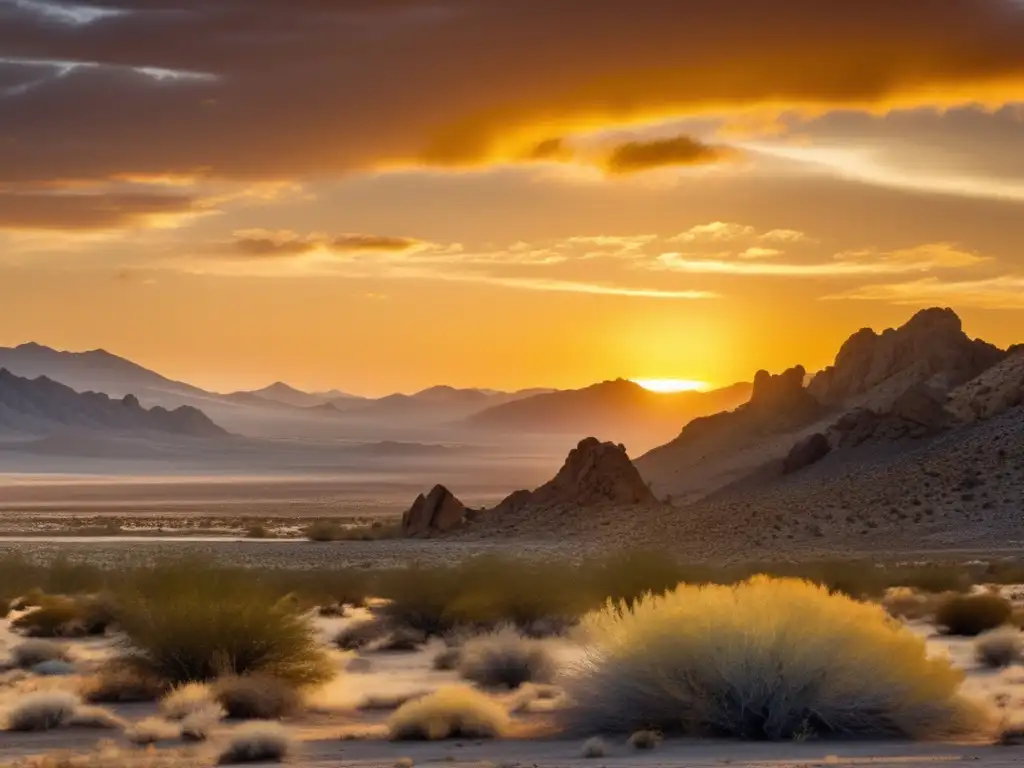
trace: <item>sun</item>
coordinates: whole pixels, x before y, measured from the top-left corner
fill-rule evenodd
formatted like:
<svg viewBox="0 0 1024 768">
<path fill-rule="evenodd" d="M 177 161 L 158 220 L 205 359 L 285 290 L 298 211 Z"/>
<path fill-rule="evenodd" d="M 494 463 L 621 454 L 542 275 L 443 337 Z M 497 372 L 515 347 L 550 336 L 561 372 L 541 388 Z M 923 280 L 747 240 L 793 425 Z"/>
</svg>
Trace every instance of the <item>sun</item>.
<svg viewBox="0 0 1024 768">
<path fill-rule="evenodd" d="M 672 393 L 696 391 L 705 391 L 710 389 L 710 385 L 706 382 L 698 380 L 686 379 L 654 378 L 644 378 L 640 379 L 633 379 L 632 381 L 647 390 L 659 393 Z"/>
</svg>

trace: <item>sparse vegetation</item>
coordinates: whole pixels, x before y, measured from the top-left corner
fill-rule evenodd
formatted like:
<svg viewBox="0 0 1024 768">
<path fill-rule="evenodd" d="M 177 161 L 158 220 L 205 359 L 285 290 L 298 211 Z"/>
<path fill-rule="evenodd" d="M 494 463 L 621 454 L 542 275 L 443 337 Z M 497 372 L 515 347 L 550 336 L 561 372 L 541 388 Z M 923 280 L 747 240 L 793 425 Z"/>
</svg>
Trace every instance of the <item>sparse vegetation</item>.
<svg viewBox="0 0 1024 768">
<path fill-rule="evenodd" d="M 211 685 L 204 683 L 192 682 L 175 686 L 159 701 L 159 708 L 162 715 L 169 720 L 182 720 L 198 711 L 208 708 L 216 703 Z"/>
<path fill-rule="evenodd" d="M 947 634 L 972 637 L 996 628 L 1008 622 L 1012 614 L 1012 606 L 1006 599 L 998 595 L 986 593 L 971 595 L 956 595 L 943 600 L 936 609 L 935 621 Z"/>
<path fill-rule="evenodd" d="M 584 742 L 581 752 L 581 756 L 586 759 L 592 759 L 601 758 L 607 756 L 607 746 L 604 740 L 599 737 L 593 737 Z"/>
<path fill-rule="evenodd" d="M 231 719 L 270 720 L 283 718 L 298 712 L 302 707 L 301 697 L 290 683 L 274 677 L 259 674 L 246 676 L 228 677 L 217 680 L 212 687 L 213 697 Z"/>
<path fill-rule="evenodd" d="M 125 731 L 125 738 L 130 742 L 137 745 L 145 746 L 161 742 L 174 740 L 180 737 L 181 729 L 179 724 L 156 717 L 147 717 L 133 724 Z"/>
<path fill-rule="evenodd" d="M 352 623 L 341 630 L 335 637 L 334 642 L 341 650 L 351 651 L 360 650 L 382 639 L 388 632 L 387 626 L 384 622 L 374 619 L 370 619 Z"/>
<path fill-rule="evenodd" d="M 469 687 L 453 686 L 441 689 L 427 696 L 410 701 L 401 706 L 388 720 L 389 737 L 393 740 L 439 740 L 451 738 L 483 739 L 500 737 L 508 730 L 509 717 L 505 708 L 482 692 Z"/>
<path fill-rule="evenodd" d="M 566 726 L 573 732 L 630 733 L 637 730 L 752 739 L 787 739 L 808 736 L 925 738 L 978 732 L 987 725 L 985 714 L 957 694 L 962 675 L 947 660 L 927 658 L 923 639 L 891 621 L 880 606 L 861 603 L 806 582 L 759 577 L 735 586 L 680 587 L 666 596 L 643 599 L 631 608 L 613 604 L 585 618 L 582 628 L 590 643 L 587 654 L 566 683 L 573 705 L 561 712 Z"/>
<path fill-rule="evenodd" d="M 29 637 L 44 638 L 70 638 L 104 634 L 109 626 L 114 622 L 116 609 L 110 595 L 68 597 L 43 595 L 38 600 L 38 606 L 13 621 L 11 627 Z"/>
<path fill-rule="evenodd" d="M 278 723 L 254 721 L 240 726 L 230 734 L 228 742 L 218 756 L 218 764 L 225 765 L 258 762 L 282 762 L 295 751 L 295 743 L 285 728 Z"/>
<path fill-rule="evenodd" d="M 106 664 L 92 677 L 84 683 L 81 692 L 84 699 L 91 703 L 136 703 L 157 701 L 166 690 L 166 685 L 154 676 L 135 665 L 115 661 Z"/>
<path fill-rule="evenodd" d="M 501 687 L 514 689 L 526 683 L 550 683 L 555 673 L 554 658 L 542 641 L 522 637 L 514 628 L 506 627 L 496 632 L 474 638 L 466 642 L 461 651 L 458 670 L 462 677 L 484 687 Z"/>
<path fill-rule="evenodd" d="M 633 733 L 628 740 L 628 744 L 638 750 L 651 750 L 656 748 L 660 743 L 662 739 L 661 734 L 652 730 L 640 730 Z"/>
<path fill-rule="evenodd" d="M 183 564 L 166 566 L 142 573 L 125 599 L 120 624 L 137 652 L 131 657 L 144 671 L 170 683 L 212 680 L 220 676 L 265 673 L 298 685 L 324 682 L 334 674 L 323 650 L 319 645 L 313 626 L 291 601 L 280 600 L 260 582 L 233 571 L 217 571 Z"/>
<path fill-rule="evenodd" d="M 979 635 L 975 641 L 975 656 L 982 665 L 993 668 L 1002 668 L 1021 661 L 1024 654 L 1024 635 L 1017 627 L 1006 626 L 985 632 Z"/>
<path fill-rule="evenodd" d="M 7 712 L 5 726 L 7 730 L 24 732 L 49 730 L 68 725 L 80 704 L 80 700 L 74 695 L 66 691 L 53 690 L 28 693 L 18 700 Z"/>
<path fill-rule="evenodd" d="M 10 653 L 13 664 L 21 669 L 28 669 L 45 662 L 58 660 L 65 661 L 69 658 L 66 647 L 50 640 L 38 639 L 32 639 L 19 643 L 12 648 Z"/>
</svg>

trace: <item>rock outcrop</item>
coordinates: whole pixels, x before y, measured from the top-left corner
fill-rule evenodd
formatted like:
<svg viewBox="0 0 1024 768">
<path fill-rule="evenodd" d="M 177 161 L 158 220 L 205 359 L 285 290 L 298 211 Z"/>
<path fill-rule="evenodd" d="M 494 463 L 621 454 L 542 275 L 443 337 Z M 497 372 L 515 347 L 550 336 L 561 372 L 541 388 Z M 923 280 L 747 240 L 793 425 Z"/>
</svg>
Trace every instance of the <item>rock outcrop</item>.
<svg viewBox="0 0 1024 768">
<path fill-rule="evenodd" d="M 583 507 L 597 505 L 631 505 L 656 504 L 657 500 L 630 460 L 624 446 L 591 438 L 582 440 L 569 454 L 563 466 L 552 480 L 531 492 L 517 491 L 500 503 L 490 514 L 498 514 L 530 508 L 539 510 L 566 506 Z"/>
<path fill-rule="evenodd" d="M 1011 408 L 1024 405 L 1024 347 L 1013 347 L 1004 361 L 986 371 L 980 376 L 954 391 L 951 395 L 948 408 L 957 420 L 964 423 L 970 423 L 995 417 Z"/>
<path fill-rule="evenodd" d="M 854 447 L 870 440 L 884 440 L 891 441 L 922 438 L 937 434 L 950 425 L 952 416 L 945 406 L 946 394 L 925 384 L 917 384 L 898 397 L 888 409 L 878 411 L 867 408 L 856 408 L 842 415 L 828 430 L 829 441 L 833 448 Z"/>
<path fill-rule="evenodd" d="M 1003 359 L 1005 352 L 987 342 L 971 339 L 963 332 L 960 318 L 950 309 L 932 308 L 918 312 L 903 326 L 878 334 L 867 327 L 852 335 L 841 347 L 833 365 L 818 373 L 808 385 L 808 391 L 819 401 L 827 406 L 860 405 L 882 411 L 915 384 L 924 383 L 945 393 L 974 378 Z M 859 398 L 864 402 L 853 402 Z"/>
<path fill-rule="evenodd" d="M 789 474 L 799 471 L 823 459 L 833 449 L 826 435 L 822 433 L 813 433 L 813 434 L 796 443 L 782 463 L 782 474 Z"/>
<path fill-rule="evenodd" d="M 425 496 L 420 494 L 413 503 L 412 507 L 403 514 L 401 525 L 403 535 L 409 537 L 424 537 L 440 533 L 446 533 L 462 526 L 466 521 L 470 511 L 445 486 L 437 485 Z"/>
</svg>

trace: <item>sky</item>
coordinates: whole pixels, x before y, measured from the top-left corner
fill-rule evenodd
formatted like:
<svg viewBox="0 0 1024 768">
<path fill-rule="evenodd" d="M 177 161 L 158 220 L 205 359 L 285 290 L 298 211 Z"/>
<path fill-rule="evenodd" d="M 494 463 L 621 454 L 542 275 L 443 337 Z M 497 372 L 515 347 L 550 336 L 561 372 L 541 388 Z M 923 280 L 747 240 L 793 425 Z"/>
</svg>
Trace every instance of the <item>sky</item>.
<svg viewBox="0 0 1024 768">
<path fill-rule="evenodd" d="M 1006 346 L 1024 337 L 1024 3 L 1003 0 L 422 0 L 0 0 L 0 346 L 33 341 L 68 350 L 104 348 L 171 376 L 219 390 L 259 387 L 279 378 L 306 389 L 338 388 L 362 394 L 412 391 L 439 383 L 507 389 L 580 386 L 614 377 L 695 379 L 721 386 L 800 363 L 812 371 L 830 363 L 843 340 L 859 328 L 897 326 L 923 306 L 952 306 L 970 334 Z"/>
</svg>

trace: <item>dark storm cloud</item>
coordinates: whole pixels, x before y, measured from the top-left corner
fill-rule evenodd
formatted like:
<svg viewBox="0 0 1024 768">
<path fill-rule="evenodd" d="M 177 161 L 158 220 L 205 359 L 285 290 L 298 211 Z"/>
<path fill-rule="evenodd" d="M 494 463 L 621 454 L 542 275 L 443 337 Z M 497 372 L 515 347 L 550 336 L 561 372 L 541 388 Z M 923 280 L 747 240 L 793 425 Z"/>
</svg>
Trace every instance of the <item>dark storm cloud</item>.
<svg viewBox="0 0 1024 768">
<path fill-rule="evenodd" d="M 625 6 L 616 0 L 108 0 L 67 4 L 51 1 L 45 13 L 28 0 L 0 0 L 0 182 L 108 177 L 119 174 L 194 174 L 243 179 L 317 177 L 388 164 L 472 165 L 492 160 L 524 158 L 548 138 L 642 119 L 719 113 L 752 108 L 821 110 L 839 106 L 872 107 L 1010 101 L 1024 96 L 1024 14 L 1007 0 L 715 0 L 638 0 Z M 118 13 L 102 16 L 89 12 L 101 7 Z"/>
</svg>

